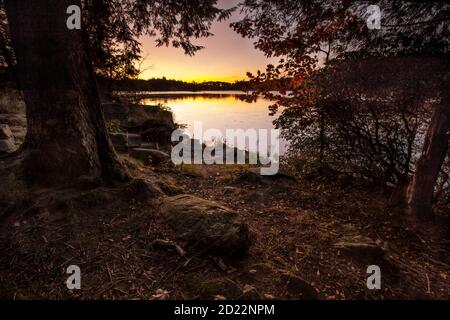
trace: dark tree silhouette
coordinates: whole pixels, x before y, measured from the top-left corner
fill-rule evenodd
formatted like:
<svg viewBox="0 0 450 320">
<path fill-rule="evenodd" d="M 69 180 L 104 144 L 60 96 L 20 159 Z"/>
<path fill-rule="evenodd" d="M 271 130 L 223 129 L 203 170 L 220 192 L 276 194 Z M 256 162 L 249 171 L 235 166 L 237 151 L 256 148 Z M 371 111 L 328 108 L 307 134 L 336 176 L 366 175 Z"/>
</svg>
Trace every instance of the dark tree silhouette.
<svg viewBox="0 0 450 320">
<path fill-rule="evenodd" d="M 148 36 L 155 37 L 156 46 L 166 46 L 170 45 L 181 48 L 187 55 L 192 55 L 203 47 L 191 43 L 191 38 L 205 37 L 211 35 L 209 28 L 212 21 L 216 19 L 220 20 L 230 16 L 231 10 L 223 10 L 216 7 L 216 0 L 180 0 L 176 1 L 158 0 L 154 1 L 144 0 L 82 0 L 86 19 L 86 27 L 89 38 L 89 44 L 94 65 L 98 74 L 104 77 L 118 79 L 137 76 L 140 71 L 136 66 L 136 61 L 141 58 L 140 44 L 138 38 L 142 36 Z"/>
<path fill-rule="evenodd" d="M 428 221 L 433 219 L 433 212 L 432 208 L 434 191 L 439 172 L 448 154 L 450 137 L 450 98 L 449 91 L 450 83 L 448 77 L 443 80 L 440 92 L 440 102 L 434 110 L 428 130 L 426 134 L 421 156 L 417 162 L 415 172 L 408 189 L 408 213 L 421 221 Z"/>
<path fill-rule="evenodd" d="M 26 103 L 27 123 L 27 135 L 22 149 L 24 157 L 23 163 L 25 177 L 35 182 L 64 183 L 85 176 L 99 179 L 104 177 L 115 178 L 122 178 L 126 175 L 110 143 L 105 126 L 91 62 L 88 53 L 86 40 L 81 30 L 69 30 L 66 25 L 67 7 L 78 2 L 67 0 L 58 1 L 40 0 L 31 2 L 22 0 L 5 1 L 13 46 L 17 60 L 16 74 Z"/>
<path fill-rule="evenodd" d="M 32 181 L 42 183 L 71 183 L 80 177 L 87 176 L 93 179 L 123 179 L 127 176 L 114 151 L 108 137 L 97 90 L 90 51 L 93 36 L 85 32 L 90 29 L 89 22 L 91 18 L 84 20 L 81 30 L 70 30 L 66 27 L 67 9 L 70 5 L 82 5 L 81 1 L 65 0 L 56 1 L 48 0 L 6 0 L 5 4 L 13 48 L 17 61 L 17 75 L 19 87 L 23 92 L 26 105 L 28 132 L 22 149 L 24 176 Z M 127 39 L 146 32 L 152 33 L 160 30 L 159 44 L 170 44 L 182 47 L 187 53 L 192 54 L 200 48 L 190 43 L 190 38 L 210 35 L 207 30 L 212 20 L 225 17 L 227 13 L 215 8 L 215 1 L 208 0 L 168 2 L 164 1 L 124 1 L 92 1 L 93 4 L 110 5 L 110 11 L 114 13 L 118 6 L 128 9 L 114 32 L 124 32 Z M 100 44 L 113 45 L 109 40 L 98 38 Z M 89 18 L 97 12 L 87 12 Z M 127 34 L 129 28 L 133 28 L 133 33 Z M 85 8 L 90 9 L 89 3 L 85 2 Z M 118 23 L 114 19 L 108 23 Z M 114 44 L 120 44 L 120 40 Z"/>
<path fill-rule="evenodd" d="M 450 5 L 443 2 L 363 1 L 333 1 L 305 0 L 301 1 L 245 0 L 240 6 L 244 16 L 242 20 L 232 25 L 235 30 L 243 36 L 256 39 L 255 47 L 261 50 L 268 56 L 283 57 L 278 66 L 268 66 L 266 72 L 250 76 L 253 82 L 260 85 L 262 92 L 276 101 L 272 109 L 276 112 L 278 105 L 288 106 L 283 113 L 285 119 L 310 112 L 309 125 L 315 121 L 320 129 L 320 158 L 327 143 L 326 139 L 327 135 L 323 114 L 317 106 L 317 95 L 309 91 L 310 87 L 303 85 L 305 80 L 317 73 L 317 68 L 332 60 L 344 60 L 358 56 L 362 58 L 373 56 L 378 57 L 385 57 L 387 61 L 393 56 L 437 57 L 443 61 L 441 69 L 448 75 L 448 65 L 449 39 Z M 427 133 L 422 153 L 409 188 L 409 212 L 418 217 L 430 217 L 432 200 L 437 177 L 448 150 L 448 101 L 445 94 L 446 88 L 442 86 L 440 92 L 429 98 L 435 102 L 436 107 Z M 369 30 L 366 25 L 366 8 L 373 4 L 378 5 L 382 11 L 381 30 Z M 273 95 L 271 84 L 275 80 L 286 77 L 292 78 L 293 93 L 289 99 L 281 95 Z M 303 105 L 307 110 L 296 112 L 296 108 Z"/>
</svg>

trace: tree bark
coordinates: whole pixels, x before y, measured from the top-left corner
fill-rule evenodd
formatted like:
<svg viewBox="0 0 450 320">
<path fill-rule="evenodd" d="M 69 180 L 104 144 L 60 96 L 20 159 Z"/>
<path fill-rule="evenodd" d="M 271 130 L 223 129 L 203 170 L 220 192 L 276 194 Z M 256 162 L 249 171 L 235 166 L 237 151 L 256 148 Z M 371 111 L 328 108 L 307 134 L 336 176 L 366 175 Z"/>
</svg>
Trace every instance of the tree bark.
<svg viewBox="0 0 450 320">
<path fill-rule="evenodd" d="M 3 58 L 5 63 L 8 70 L 10 73 L 14 65 L 13 60 L 14 60 L 11 53 L 9 47 L 8 49 L 7 40 L 5 35 L 1 30 L 0 33 L 0 53 Z"/>
<path fill-rule="evenodd" d="M 83 177 L 94 179 L 123 179 L 127 177 L 125 170 L 119 161 L 108 137 L 92 65 L 89 56 L 87 41 L 83 30 L 69 30 L 65 24 L 69 15 L 65 12 L 70 5 L 81 5 L 79 0 L 6 0 L 5 5 L 9 24 L 12 43 L 17 62 L 16 72 L 19 88 L 23 91 L 26 107 L 28 129 L 23 148 L 24 154 L 23 166 L 25 178 L 37 183 L 66 184 Z"/>
<path fill-rule="evenodd" d="M 435 108 L 424 142 L 422 153 L 417 163 L 415 172 L 408 189 L 408 213 L 422 223 L 433 220 L 434 216 L 432 207 L 434 191 L 439 172 L 448 153 L 450 133 L 450 101 L 448 91 L 448 87 L 442 86 L 440 104 Z"/>
</svg>

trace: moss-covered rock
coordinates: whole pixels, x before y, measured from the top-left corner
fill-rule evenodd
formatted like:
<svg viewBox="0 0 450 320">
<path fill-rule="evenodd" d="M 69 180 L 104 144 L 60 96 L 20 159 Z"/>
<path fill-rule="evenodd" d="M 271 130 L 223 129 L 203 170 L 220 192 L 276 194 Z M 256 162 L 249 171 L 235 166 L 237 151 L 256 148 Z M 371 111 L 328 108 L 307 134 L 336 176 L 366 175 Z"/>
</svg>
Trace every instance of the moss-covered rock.
<svg viewBox="0 0 450 320">
<path fill-rule="evenodd" d="M 226 257 L 231 256 L 241 255 L 246 252 L 250 244 L 250 239 L 248 226 L 241 220 L 236 212 L 229 209 L 214 202 L 205 200 L 191 195 L 178 195 L 178 196 L 167 198 L 161 207 L 161 213 L 168 223 L 177 233 L 179 237 L 184 239 L 200 248 L 207 249 L 210 253 Z"/>
</svg>

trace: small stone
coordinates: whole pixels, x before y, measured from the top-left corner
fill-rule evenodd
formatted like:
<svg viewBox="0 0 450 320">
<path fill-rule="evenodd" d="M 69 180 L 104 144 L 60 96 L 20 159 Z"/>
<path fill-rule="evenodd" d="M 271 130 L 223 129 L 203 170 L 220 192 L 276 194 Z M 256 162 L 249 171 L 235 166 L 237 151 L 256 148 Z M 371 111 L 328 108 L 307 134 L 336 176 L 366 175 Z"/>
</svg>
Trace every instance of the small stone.
<svg viewBox="0 0 450 320">
<path fill-rule="evenodd" d="M 237 193 L 238 191 L 238 189 L 234 187 L 229 186 L 225 186 L 224 189 L 224 194 L 228 194 Z"/>
<path fill-rule="evenodd" d="M 6 140 L 0 140 L 0 155 L 4 154 L 8 154 L 13 152 L 16 151 L 16 146 L 15 146 L 13 138 L 10 138 Z"/>
<path fill-rule="evenodd" d="M 13 137 L 13 135 L 10 128 L 7 124 L 0 124 L 0 140 L 8 140 Z"/>
<path fill-rule="evenodd" d="M 247 284 L 246 284 L 243 289 L 242 288 L 243 293 L 241 297 L 239 297 L 239 299 L 244 300 L 261 300 L 262 298 L 261 294 L 258 291 L 254 286 Z"/>
<path fill-rule="evenodd" d="M 248 193 L 244 194 L 243 198 L 246 202 L 261 203 L 265 201 L 266 197 L 264 193 L 263 192 L 255 191 L 249 191 Z"/>
<path fill-rule="evenodd" d="M 257 182 L 261 182 L 262 180 L 261 172 L 260 168 L 250 168 L 246 170 L 244 174 L 247 179 L 251 181 Z"/>
<path fill-rule="evenodd" d="M 288 272 L 281 274 L 282 279 L 286 282 L 288 291 L 291 293 L 296 295 L 299 299 L 306 300 L 317 300 L 318 296 L 316 290 L 307 282 L 299 277 L 292 274 Z"/>
</svg>

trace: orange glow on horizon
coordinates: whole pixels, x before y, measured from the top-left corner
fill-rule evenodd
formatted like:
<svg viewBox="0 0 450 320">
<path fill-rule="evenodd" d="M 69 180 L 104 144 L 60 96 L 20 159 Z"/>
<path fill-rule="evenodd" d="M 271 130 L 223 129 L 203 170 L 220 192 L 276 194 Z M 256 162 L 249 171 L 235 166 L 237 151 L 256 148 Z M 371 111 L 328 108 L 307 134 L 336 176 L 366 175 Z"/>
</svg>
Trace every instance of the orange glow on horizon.
<svg viewBox="0 0 450 320">
<path fill-rule="evenodd" d="M 170 47 L 155 47 L 155 39 L 147 36 L 140 39 L 143 46 L 143 56 L 147 58 L 141 64 L 143 72 L 139 78 L 143 79 L 162 78 L 178 80 L 189 82 L 220 81 L 232 83 L 241 80 L 247 80 L 246 72 L 254 73 L 258 70 L 265 70 L 267 64 L 276 64 L 279 59 L 269 59 L 260 51 L 254 48 L 253 39 L 243 38 L 228 26 L 232 22 L 240 20 L 240 14 L 235 12 L 229 20 L 213 23 L 211 29 L 213 36 L 199 39 L 192 39 L 193 43 L 205 47 L 192 57 L 185 55 L 182 49 Z M 229 8 L 237 4 L 240 0 L 218 0 L 218 6 L 224 8 Z"/>
<path fill-rule="evenodd" d="M 237 81 L 248 80 L 245 76 L 239 75 L 231 76 L 233 75 L 216 75 L 212 74 L 208 75 L 199 75 L 194 73 L 188 74 L 183 74 L 175 72 L 167 72 L 167 75 L 163 75 L 157 76 L 153 72 L 149 71 L 144 71 L 138 78 L 144 80 L 149 80 L 155 78 L 160 78 L 164 77 L 169 80 L 178 80 L 190 83 L 216 82 L 214 81 L 222 82 L 233 83 Z M 167 76 L 171 74 L 173 76 Z"/>
</svg>

